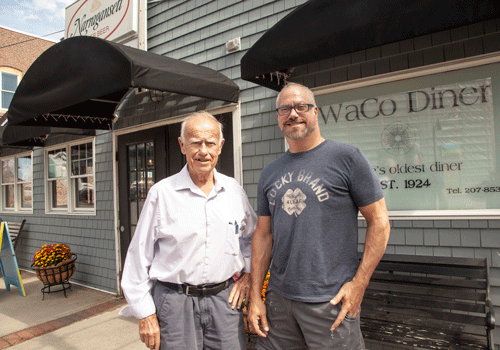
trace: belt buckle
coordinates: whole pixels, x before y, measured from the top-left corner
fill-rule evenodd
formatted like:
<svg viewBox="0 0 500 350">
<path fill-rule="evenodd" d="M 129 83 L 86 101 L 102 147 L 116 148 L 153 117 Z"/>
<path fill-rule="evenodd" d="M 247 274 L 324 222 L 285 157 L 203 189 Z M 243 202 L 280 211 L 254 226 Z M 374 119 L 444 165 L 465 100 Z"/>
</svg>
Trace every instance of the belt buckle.
<svg viewBox="0 0 500 350">
<path fill-rule="evenodd" d="M 186 286 L 185 294 L 189 296 L 194 296 L 196 291 L 196 287 L 195 286 L 187 285 Z M 194 288 L 193 292 L 190 291 L 191 288 Z"/>
</svg>

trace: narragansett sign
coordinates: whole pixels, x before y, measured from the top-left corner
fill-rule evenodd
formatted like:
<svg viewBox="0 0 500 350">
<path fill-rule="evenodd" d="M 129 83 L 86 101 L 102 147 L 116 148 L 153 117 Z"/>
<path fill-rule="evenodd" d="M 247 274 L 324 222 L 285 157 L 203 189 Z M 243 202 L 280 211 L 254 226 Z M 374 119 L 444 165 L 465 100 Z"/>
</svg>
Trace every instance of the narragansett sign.
<svg viewBox="0 0 500 350">
<path fill-rule="evenodd" d="M 93 36 L 112 41 L 119 41 L 136 35 L 138 26 L 137 7 L 138 9 L 138 0 L 79 0 L 66 8 L 65 23 L 65 38 L 69 38 L 75 36 Z"/>
</svg>

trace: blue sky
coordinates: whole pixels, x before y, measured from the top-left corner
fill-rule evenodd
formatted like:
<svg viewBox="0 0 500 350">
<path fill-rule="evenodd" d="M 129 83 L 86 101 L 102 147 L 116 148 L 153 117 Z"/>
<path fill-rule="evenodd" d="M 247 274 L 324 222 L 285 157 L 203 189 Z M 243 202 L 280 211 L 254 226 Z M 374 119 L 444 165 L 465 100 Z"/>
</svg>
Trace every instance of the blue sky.
<svg viewBox="0 0 500 350">
<path fill-rule="evenodd" d="M 0 0 L 0 25 L 30 34 L 32 34 L 57 41 L 64 36 L 64 16 L 65 8 L 77 0 Z M 44 36 L 55 32 L 60 32 L 53 35 Z"/>
</svg>

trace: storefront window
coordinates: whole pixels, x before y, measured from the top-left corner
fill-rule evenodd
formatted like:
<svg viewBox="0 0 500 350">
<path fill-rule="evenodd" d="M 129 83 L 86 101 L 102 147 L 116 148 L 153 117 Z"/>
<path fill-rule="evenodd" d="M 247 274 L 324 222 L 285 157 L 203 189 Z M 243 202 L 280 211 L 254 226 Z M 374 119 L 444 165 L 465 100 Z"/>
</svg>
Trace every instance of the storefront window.
<svg viewBox="0 0 500 350">
<path fill-rule="evenodd" d="M 31 156 L 26 156 L 17 158 L 17 186 L 20 200 L 19 203 L 22 209 L 32 209 L 32 165 Z"/>
<path fill-rule="evenodd" d="M 316 96 L 319 113 L 318 117 L 323 137 L 358 146 L 368 158 L 379 178 L 390 212 L 409 214 L 425 211 L 432 212 L 437 215 L 441 213 L 466 212 L 472 215 L 500 214 L 499 140 L 500 136 L 500 75 L 498 71 L 499 63 L 416 78 Z"/>
<path fill-rule="evenodd" d="M 72 181 L 72 186 L 74 190 L 75 204 L 75 208 L 93 208 L 94 204 L 93 158 L 92 143 L 85 143 L 87 144 L 76 145 L 71 147 L 71 157 L 72 171 L 71 175 Z"/>
<path fill-rule="evenodd" d="M 55 212 L 86 213 L 95 211 L 94 190 L 94 175 L 93 142 L 69 145 L 65 147 L 47 151 L 47 184 L 48 188 L 47 195 L 47 200 L 49 212 Z M 71 169 L 70 173 L 67 169 Z"/>
<path fill-rule="evenodd" d="M 2 159 L 1 162 L 2 167 L 1 178 L 1 182 L 2 188 L 1 195 L 2 211 L 24 211 L 32 209 L 32 158 L 30 153 L 29 155 L 25 155 Z"/>
</svg>

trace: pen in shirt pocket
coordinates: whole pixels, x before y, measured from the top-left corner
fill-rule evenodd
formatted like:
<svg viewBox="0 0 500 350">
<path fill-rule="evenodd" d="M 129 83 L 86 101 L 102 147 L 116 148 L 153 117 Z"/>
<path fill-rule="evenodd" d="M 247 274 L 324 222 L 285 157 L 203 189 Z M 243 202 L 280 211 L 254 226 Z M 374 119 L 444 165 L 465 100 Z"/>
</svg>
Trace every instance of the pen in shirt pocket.
<svg viewBox="0 0 500 350">
<path fill-rule="evenodd" d="M 238 234 L 239 232 L 239 226 L 236 220 L 235 220 L 233 224 L 233 222 L 229 222 L 230 225 L 234 225 L 235 227 L 235 234 Z"/>
</svg>

